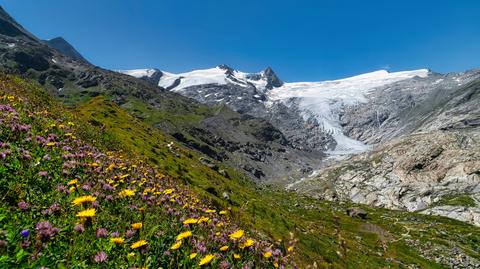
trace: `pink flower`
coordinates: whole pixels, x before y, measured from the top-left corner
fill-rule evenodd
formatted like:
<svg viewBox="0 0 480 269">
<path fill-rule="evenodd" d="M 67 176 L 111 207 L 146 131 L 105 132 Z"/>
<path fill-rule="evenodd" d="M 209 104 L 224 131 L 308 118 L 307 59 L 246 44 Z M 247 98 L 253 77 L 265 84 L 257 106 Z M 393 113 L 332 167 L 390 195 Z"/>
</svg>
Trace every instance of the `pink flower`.
<svg viewBox="0 0 480 269">
<path fill-rule="evenodd" d="M 102 263 L 106 261 L 108 257 L 106 253 L 104 251 L 100 251 L 102 252 L 99 252 L 95 255 L 94 260 L 97 263 Z"/>
</svg>

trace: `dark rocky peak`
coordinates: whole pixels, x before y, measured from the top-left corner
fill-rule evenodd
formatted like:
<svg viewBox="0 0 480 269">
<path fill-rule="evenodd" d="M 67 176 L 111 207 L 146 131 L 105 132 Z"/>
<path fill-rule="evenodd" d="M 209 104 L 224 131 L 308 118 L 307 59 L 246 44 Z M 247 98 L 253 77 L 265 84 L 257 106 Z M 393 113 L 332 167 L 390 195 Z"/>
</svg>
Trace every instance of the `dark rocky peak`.
<svg viewBox="0 0 480 269">
<path fill-rule="evenodd" d="M 229 75 L 233 75 L 233 72 L 236 70 L 227 65 L 223 64 L 222 64 L 217 67 L 223 70 L 225 70 L 225 74 Z"/>
<path fill-rule="evenodd" d="M 38 41 L 38 40 L 34 35 L 30 33 L 26 30 L 19 24 L 0 6 L 0 34 L 3 35 L 16 38 L 18 37 L 33 41 Z"/>
<path fill-rule="evenodd" d="M 267 85 L 266 87 L 267 89 L 271 89 L 275 87 L 280 87 L 283 85 L 283 81 L 281 81 L 271 67 L 267 67 L 263 72 L 263 74 L 267 81 Z"/>
<path fill-rule="evenodd" d="M 44 41 L 48 46 L 56 50 L 64 55 L 76 60 L 81 61 L 87 63 L 89 63 L 74 47 L 63 38 L 61 37 L 57 37 L 52 39 Z"/>
</svg>

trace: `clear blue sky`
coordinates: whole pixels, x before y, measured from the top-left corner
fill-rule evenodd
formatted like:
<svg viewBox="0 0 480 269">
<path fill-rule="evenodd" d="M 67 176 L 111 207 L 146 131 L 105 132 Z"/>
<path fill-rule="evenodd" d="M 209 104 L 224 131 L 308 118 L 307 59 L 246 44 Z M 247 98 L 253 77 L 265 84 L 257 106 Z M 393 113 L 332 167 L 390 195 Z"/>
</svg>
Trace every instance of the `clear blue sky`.
<svg viewBox="0 0 480 269">
<path fill-rule="evenodd" d="M 47 0 L 0 0 L 0 4 L 23 25 L 38 37 L 45 39 L 62 36 L 70 42 L 92 63 L 110 69 L 126 69 L 150 67 L 176 72 L 209 67 L 224 63 L 242 71 L 253 72 L 270 65 L 285 81 L 317 80 L 333 79 L 380 69 L 401 70 L 428 68 L 438 72 L 460 71 L 480 66 L 480 0 L 436 0 L 349 1 L 341 0 L 318 1 L 294 0 L 290 1 L 272 0 Z"/>
</svg>

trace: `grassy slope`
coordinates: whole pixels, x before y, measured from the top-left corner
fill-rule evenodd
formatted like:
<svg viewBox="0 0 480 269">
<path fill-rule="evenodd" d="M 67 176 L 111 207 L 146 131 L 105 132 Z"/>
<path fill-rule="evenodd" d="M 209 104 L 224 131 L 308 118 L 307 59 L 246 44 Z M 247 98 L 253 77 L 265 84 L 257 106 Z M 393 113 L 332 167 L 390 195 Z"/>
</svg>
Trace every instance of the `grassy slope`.
<svg viewBox="0 0 480 269">
<path fill-rule="evenodd" d="M 208 168 L 199 162 L 197 153 L 177 145 L 174 155 L 166 146 L 172 139 L 131 116 L 104 99 L 99 97 L 83 105 L 78 109 L 84 120 L 94 119 L 102 124 L 107 131 L 115 135 L 120 142 L 131 150 L 141 154 L 170 174 L 182 178 L 185 182 L 194 186 L 204 195 L 224 206 L 232 206 L 244 223 L 261 232 L 276 239 L 285 239 L 292 231 L 299 241 L 297 248 L 297 260 L 302 266 L 315 261 L 341 268 L 347 264 L 352 266 L 362 262 L 366 267 L 375 268 L 382 266 L 399 266 L 385 261 L 386 256 L 408 264 L 413 263 L 425 268 L 434 268 L 441 267 L 420 257 L 418 253 L 402 241 L 395 240 L 409 230 L 413 238 L 426 241 L 437 241 L 443 244 L 449 240 L 456 242 L 473 252 L 480 237 L 479 231 L 471 226 L 451 220 L 393 211 L 367 209 L 371 217 L 366 221 L 350 218 L 344 212 L 347 205 L 335 205 L 301 197 L 295 194 L 269 188 L 256 186 L 232 169 L 227 169 L 230 179 L 225 178 L 214 169 Z M 231 202 L 226 201 L 220 197 L 224 191 L 231 193 Z M 382 243 L 383 231 L 391 238 Z M 341 253 L 346 249 L 346 257 Z M 387 245 L 384 251 L 383 244 Z"/>
<path fill-rule="evenodd" d="M 221 208 L 231 206 L 234 218 L 268 237 L 286 240 L 291 231 L 299 241 L 295 251 L 295 258 L 301 267 L 316 262 L 331 267 L 357 266 L 362 263 L 365 268 L 400 267 L 398 262 L 386 262 L 387 257 L 405 264 L 416 264 L 424 268 L 443 268 L 424 259 L 412 248 L 399 238 L 411 238 L 426 242 L 436 242 L 447 246 L 454 244 L 479 258 L 480 232 L 472 226 L 444 218 L 422 216 L 410 213 L 365 208 L 369 213 L 369 218 L 365 220 L 347 217 L 344 211 L 350 205 L 341 205 L 322 202 L 265 186 L 261 187 L 255 186 L 240 173 L 227 167 L 210 168 L 199 161 L 200 156 L 196 152 L 175 144 L 173 151 L 166 146 L 174 139 L 134 118 L 120 108 L 98 96 L 79 107 L 75 112 L 78 122 L 85 122 L 83 137 L 92 141 L 101 148 L 108 150 L 124 149 L 127 156 L 138 156 L 159 167 L 163 173 L 173 176 L 194 187 L 199 194 L 211 200 Z M 231 202 L 221 198 L 223 192 L 230 192 Z M 217 171 L 221 169 L 227 170 L 229 179 Z M 29 86 L 25 94 L 39 89 Z M 51 102 L 51 108 L 55 107 L 55 103 Z M 94 124 L 95 128 L 87 127 Z"/>
</svg>

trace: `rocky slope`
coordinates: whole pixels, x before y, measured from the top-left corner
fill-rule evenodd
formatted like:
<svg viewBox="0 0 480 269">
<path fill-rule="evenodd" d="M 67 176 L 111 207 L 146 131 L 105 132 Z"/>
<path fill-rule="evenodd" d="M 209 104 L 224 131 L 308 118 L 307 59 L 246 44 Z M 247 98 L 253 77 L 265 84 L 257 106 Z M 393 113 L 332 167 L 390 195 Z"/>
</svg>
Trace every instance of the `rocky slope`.
<svg viewBox="0 0 480 269">
<path fill-rule="evenodd" d="M 212 106 L 223 103 L 239 113 L 253 115 L 263 118 L 283 133 L 285 137 L 295 148 L 313 152 L 324 152 L 329 157 L 322 166 L 335 165 L 324 170 L 310 170 L 312 176 L 297 178 L 297 182 L 281 181 L 289 189 L 324 199 L 350 201 L 382 207 L 412 211 L 425 210 L 425 213 L 443 215 L 478 224 L 478 208 L 434 207 L 438 202 L 464 194 L 475 199 L 478 195 L 480 182 L 476 168 L 479 159 L 478 150 L 479 100 L 477 96 L 480 70 L 473 70 L 462 73 L 439 74 L 425 69 L 393 73 L 378 71 L 336 81 L 287 83 L 280 80 L 270 68 L 258 73 L 251 74 L 238 71 L 226 66 L 220 66 L 210 69 L 200 70 L 179 74 L 157 71 L 159 78 L 152 81 L 170 90 Z M 150 77 L 148 70 L 121 71 L 142 78 Z M 467 146 L 456 141 L 469 141 Z M 338 160 L 347 158 L 347 161 L 338 164 Z M 365 153 L 349 159 L 351 155 Z"/>
</svg>

